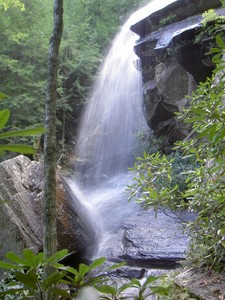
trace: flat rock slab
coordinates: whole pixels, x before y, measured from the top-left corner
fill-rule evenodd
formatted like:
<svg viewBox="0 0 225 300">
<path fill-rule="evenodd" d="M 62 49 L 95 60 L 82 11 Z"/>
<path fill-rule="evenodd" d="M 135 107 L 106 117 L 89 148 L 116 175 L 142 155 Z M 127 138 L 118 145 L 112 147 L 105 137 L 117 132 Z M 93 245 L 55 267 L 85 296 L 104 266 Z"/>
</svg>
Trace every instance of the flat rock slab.
<svg viewBox="0 0 225 300">
<path fill-rule="evenodd" d="M 207 300 L 225 300 L 225 273 L 221 273 L 219 274 L 211 271 L 205 272 L 200 272 L 194 269 L 190 269 L 180 274 L 176 277 L 175 282 L 179 286 L 188 290 L 192 296 L 196 297 L 196 299 Z"/>
<path fill-rule="evenodd" d="M 171 213 L 171 215 L 158 212 L 157 218 L 155 217 L 155 213 L 152 209 L 151 211 L 140 211 L 133 214 L 125 219 L 120 229 L 108 236 L 103 245 L 104 251 L 103 255 L 106 255 L 109 260 L 115 261 L 124 260 L 130 265 L 148 267 L 165 268 L 174 268 L 180 261 L 185 259 L 185 255 L 188 245 L 188 238 L 183 232 L 183 227 L 181 221 Z M 183 213 L 182 218 L 190 219 L 194 217 L 186 213 Z"/>
</svg>

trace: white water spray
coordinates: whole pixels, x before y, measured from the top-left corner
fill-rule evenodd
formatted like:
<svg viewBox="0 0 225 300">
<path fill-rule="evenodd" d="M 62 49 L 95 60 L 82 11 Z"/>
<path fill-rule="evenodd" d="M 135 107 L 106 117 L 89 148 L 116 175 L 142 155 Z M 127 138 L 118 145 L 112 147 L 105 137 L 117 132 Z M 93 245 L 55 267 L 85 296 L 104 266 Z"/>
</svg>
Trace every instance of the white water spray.
<svg viewBox="0 0 225 300">
<path fill-rule="evenodd" d="M 101 255 L 104 255 L 104 249 L 110 235 L 118 229 L 123 219 L 137 209 L 136 204 L 127 202 L 126 187 L 131 177 L 127 173 L 127 168 L 133 164 L 134 157 L 135 137 L 136 133 L 141 132 L 150 132 L 144 117 L 142 103 L 142 95 L 143 91 L 142 86 L 141 72 L 135 67 L 138 59 L 133 50 L 135 43 L 138 38 L 136 34 L 130 31 L 130 26 L 147 16 L 158 9 L 171 3 L 177 0 L 167 0 L 161 1 L 155 0 L 132 15 L 115 38 L 111 48 L 102 65 L 91 96 L 88 102 L 81 124 L 77 143 L 76 154 L 79 160 L 79 164 L 83 164 L 86 174 L 88 187 L 83 190 L 84 195 L 94 211 L 94 219 L 97 216 L 103 239 L 100 248 Z M 90 182 L 99 182 L 90 188 Z"/>
</svg>

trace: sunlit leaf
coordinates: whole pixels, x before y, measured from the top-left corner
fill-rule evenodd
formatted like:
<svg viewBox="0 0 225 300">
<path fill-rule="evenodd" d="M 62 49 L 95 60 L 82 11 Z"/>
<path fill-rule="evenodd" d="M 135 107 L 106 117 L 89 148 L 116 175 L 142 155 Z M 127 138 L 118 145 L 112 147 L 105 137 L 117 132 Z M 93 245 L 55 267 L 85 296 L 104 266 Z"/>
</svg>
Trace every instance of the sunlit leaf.
<svg viewBox="0 0 225 300">
<path fill-rule="evenodd" d="M 99 258 L 95 260 L 90 264 L 89 269 L 90 270 L 92 270 L 102 265 L 106 260 L 106 258 L 104 257 L 100 257 L 102 258 Z"/>
<path fill-rule="evenodd" d="M 0 100 L 2 100 L 8 97 L 7 96 L 7 95 L 0 91 Z"/>
<path fill-rule="evenodd" d="M 122 267 L 126 265 L 126 262 L 122 262 L 115 264 L 112 266 L 108 268 L 106 269 L 110 271 L 111 271 Z"/>
<path fill-rule="evenodd" d="M 10 116 L 10 111 L 7 109 L 3 109 L 5 110 L 1 110 L 0 113 L 0 129 L 4 128 L 7 123 Z"/>
<path fill-rule="evenodd" d="M 0 268 L 7 269 L 19 269 L 20 267 L 20 266 L 13 264 L 2 261 L 0 261 Z M 22 265 L 21 268 L 23 268 Z"/>
<path fill-rule="evenodd" d="M 88 266 L 85 264 L 81 263 L 79 266 L 79 273 L 82 277 L 90 271 L 89 266 Z"/>
<path fill-rule="evenodd" d="M 5 256 L 7 259 L 19 265 L 23 266 L 27 266 L 26 263 L 26 261 L 22 258 L 13 252 L 9 251 L 11 252 L 7 252 Z"/>
<path fill-rule="evenodd" d="M 116 295 L 117 291 L 116 290 L 113 286 L 105 285 L 103 285 L 99 287 L 96 287 L 99 291 L 103 293 L 112 295 Z"/>
<path fill-rule="evenodd" d="M 59 251 L 58 251 L 51 256 L 45 261 L 44 265 L 49 264 L 53 264 L 65 258 L 70 255 L 72 254 L 70 253 L 69 253 L 67 249 L 63 249 Z"/>
<path fill-rule="evenodd" d="M 0 150 L 3 151 L 8 151 L 24 154 L 34 154 L 35 152 L 34 148 L 32 146 L 19 144 L 9 144 L 1 145 L 0 143 Z"/>
<path fill-rule="evenodd" d="M 0 134 L 0 139 L 12 137 L 14 137 L 29 136 L 41 134 L 45 132 L 45 129 L 42 127 L 35 127 L 37 128 L 29 129 L 21 130 L 11 131 L 5 132 Z"/>
</svg>

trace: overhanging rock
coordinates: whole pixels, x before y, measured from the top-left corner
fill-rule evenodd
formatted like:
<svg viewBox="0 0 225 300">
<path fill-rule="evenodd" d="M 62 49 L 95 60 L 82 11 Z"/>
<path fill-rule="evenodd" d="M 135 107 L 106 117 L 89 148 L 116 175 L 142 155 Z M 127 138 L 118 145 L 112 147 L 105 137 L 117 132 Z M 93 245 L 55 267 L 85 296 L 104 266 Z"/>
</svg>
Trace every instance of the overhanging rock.
<svg viewBox="0 0 225 300">
<path fill-rule="evenodd" d="M 162 20 L 172 20 L 169 22 L 174 23 L 186 19 L 191 16 L 202 13 L 207 10 L 211 8 L 217 8 L 221 6 L 220 0 L 197 0 L 199 1 L 193 0 L 173 0 L 175 1 L 161 9 L 154 12 L 145 18 L 136 23 L 131 26 L 131 30 L 136 33 L 141 37 L 143 37 L 152 32 L 157 30 L 162 27 Z"/>
</svg>

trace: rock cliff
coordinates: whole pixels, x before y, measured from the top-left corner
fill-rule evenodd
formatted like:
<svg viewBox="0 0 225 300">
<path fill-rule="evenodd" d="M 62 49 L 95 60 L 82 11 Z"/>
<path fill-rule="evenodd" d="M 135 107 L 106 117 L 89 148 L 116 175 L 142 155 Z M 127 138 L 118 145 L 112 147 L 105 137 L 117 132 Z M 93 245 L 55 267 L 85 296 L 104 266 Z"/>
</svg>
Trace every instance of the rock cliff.
<svg viewBox="0 0 225 300">
<path fill-rule="evenodd" d="M 144 19 L 131 26 L 131 30 L 138 34 L 140 38 L 135 46 L 135 52 L 139 56 L 141 63 L 141 68 L 144 85 L 146 116 L 147 123 L 153 130 L 156 136 L 167 136 L 169 143 L 172 144 L 177 140 L 182 139 L 188 134 L 188 130 L 174 118 L 174 113 L 181 111 L 184 106 L 188 104 L 188 97 L 195 89 L 198 83 L 211 76 L 214 66 L 206 55 L 205 55 L 209 48 L 207 42 L 203 43 L 196 43 L 195 40 L 201 29 L 202 13 L 210 8 L 216 9 L 218 14 L 225 15 L 225 9 L 217 8 L 221 5 L 219 0 L 177 0 L 158 11 L 153 13 Z"/>
</svg>

